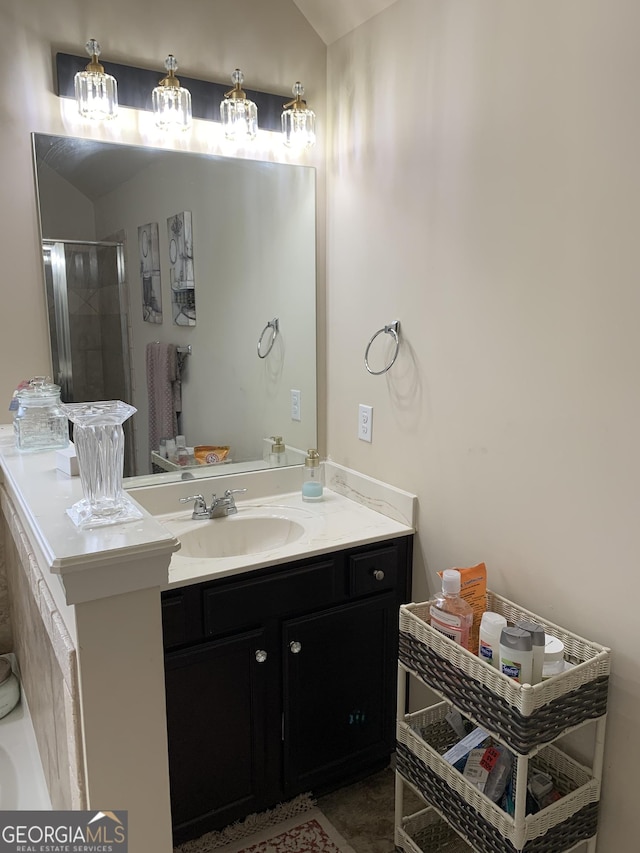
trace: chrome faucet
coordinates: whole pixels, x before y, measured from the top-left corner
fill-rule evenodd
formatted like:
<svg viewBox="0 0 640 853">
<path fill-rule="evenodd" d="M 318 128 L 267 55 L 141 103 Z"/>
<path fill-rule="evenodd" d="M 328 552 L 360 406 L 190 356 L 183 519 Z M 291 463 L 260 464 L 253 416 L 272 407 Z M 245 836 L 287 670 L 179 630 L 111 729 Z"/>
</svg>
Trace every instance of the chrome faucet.
<svg viewBox="0 0 640 853">
<path fill-rule="evenodd" d="M 199 495 L 178 499 L 182 503 L 194 502 L 192 517 L 193 520 L 199 520 L 219 518 L 237 513 L 237 508 L 235 502 L 234 494 L 247 492 L 247 488 L 226 490 L 223 496 L 219 498 L 213 493 L 211 504 L 208 508 L 203 495 Z"/>
</svg>

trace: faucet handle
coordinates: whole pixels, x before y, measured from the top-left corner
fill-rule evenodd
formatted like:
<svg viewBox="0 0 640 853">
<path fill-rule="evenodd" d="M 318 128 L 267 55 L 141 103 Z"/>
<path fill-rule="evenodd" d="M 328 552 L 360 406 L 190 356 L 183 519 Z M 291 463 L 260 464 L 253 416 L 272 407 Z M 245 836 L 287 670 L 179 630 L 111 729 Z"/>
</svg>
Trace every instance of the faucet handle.
<svg viewBox="0 0 640 853">
<path fill-rule="evenodd" d="M 224 495 L 226 498 L 230 497 L 234 494 L 238 494 L 247 492 L 247 488 L 242 488 L 238 489 L 228 489 L 226 490 Z"/>
<path fill-rule="evenodd" d="M 206 502 L 204 498 L 201 494 L 196 495 L 188 497 L 180 498 L 179 501 L 181 503 L 188 503 L 194 500 L 194 511 L 201 509 L 206 509 Z"/>
</svg>

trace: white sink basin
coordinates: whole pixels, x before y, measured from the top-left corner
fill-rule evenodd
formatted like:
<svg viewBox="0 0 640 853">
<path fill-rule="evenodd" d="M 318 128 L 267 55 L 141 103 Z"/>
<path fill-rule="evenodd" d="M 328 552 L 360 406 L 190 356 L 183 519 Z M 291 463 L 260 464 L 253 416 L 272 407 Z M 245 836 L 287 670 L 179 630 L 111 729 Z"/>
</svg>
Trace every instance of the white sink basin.
<svg viewBox="0 0 640 853">
<path fill-rule="evenodd" d="M 304 534 L 305 528 L 296 521 L 276 516 L 250 516 L 234 515 L 227 518 L 199 522 L 198 526 L 179 534 L 181 548 L 178 553 L 181 556 L 195 559 L 229 557 L 253 554 L 271 550 L 295 542 Z"/>
</svg>

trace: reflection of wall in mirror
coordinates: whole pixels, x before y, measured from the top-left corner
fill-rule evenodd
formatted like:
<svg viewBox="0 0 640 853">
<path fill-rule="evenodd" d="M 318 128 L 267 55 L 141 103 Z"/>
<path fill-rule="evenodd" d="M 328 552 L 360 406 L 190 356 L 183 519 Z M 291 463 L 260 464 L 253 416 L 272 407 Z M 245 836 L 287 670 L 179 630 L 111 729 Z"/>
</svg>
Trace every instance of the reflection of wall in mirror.
<svg viewBox="0 0 640 853">
<path fill-rule="evenodd" d="M 123 228 L 129 236 L 125 250 L 130 282 L 139 264 L 137 234 L 138 224 L 154 221 L 165 222 L 178 211 L 192 211 L 193 242 L 198 252 L 198 325 L 184 328 L 171 323 L 160 326 L 144 322 L 139 308 L 130 314 L 133 369 L 138 474 L 150 470 L 144 463 L 151 458 L 146 425 L 148 416 L 144 355 L 147 342 L 158 340 L 192 347 L 182 383 L 183 418 L 181 428 L 189 445 L 206 444 L 230 445 L 233 461 L 262 460 L 264 437 L 282 434 L 288 446 L 304 449 L 316 446 L 315 171 L 307 167 L 176 153 L 155 151 L 145 168 L 126 182 L 99 197 L 91 216 L 98 237 Z M 266 322 L 278 315 L 281 329 L 272 353 L 264 360 L 257 358 L 256 343 Z M 163 298 L 171 300 L 169 271 L 170 245 L 166 229 L 160 228 L 159 249 Z M 60 211 L 56 203 L 60 180 L 57 175 L 51 201 L 39 186 L 43 220 L 52 206 L 60 224 Z M 291 421 L 290 389 L 302 391 L 302 421 Z M 68 221 L 80 219 L 71 208 Z M 169 169 L 164 157 L 172 157 Z"/>
</svg>

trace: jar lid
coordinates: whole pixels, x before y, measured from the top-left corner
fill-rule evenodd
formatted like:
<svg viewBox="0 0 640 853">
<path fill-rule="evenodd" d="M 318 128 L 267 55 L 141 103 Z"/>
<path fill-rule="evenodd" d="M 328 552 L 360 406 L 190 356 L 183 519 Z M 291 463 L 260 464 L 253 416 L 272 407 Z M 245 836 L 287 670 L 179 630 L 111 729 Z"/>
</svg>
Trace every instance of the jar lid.
<svg viewBox="0 0 640 853">
<path fill-rule="evenodd" d="M 49 377 L 34 377 L 29 381 L 28 385 L 17 392 L 19 399 L 23 401 L 38 400 L 43 400 L 50 397 L 57 397 L 60 393 L 61 387 L 55 384 L 50 381 Z"/>
<path fill-rule="evenodd" d="M 0 658 L 0 684 L 4 683 L 12 674 L 12 669 L 10 661 L 6 658 Z"/>
</svg>

